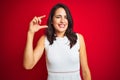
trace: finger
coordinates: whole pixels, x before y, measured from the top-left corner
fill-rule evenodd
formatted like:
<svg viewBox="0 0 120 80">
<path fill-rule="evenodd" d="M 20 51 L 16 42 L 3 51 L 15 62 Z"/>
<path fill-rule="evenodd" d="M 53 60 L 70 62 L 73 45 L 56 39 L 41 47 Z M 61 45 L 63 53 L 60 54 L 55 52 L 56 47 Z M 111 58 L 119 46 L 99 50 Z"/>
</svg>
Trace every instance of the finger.
<svg viewBox="0 0 120 80">
<path fill-rule="evenodd" d="M 32 19 L 32 21 L 35 25 L 37 23 L 36 16 Z"/>
<path fill-rule="evenodd" d="M 47 16 L 45 15 L 39 17 L 37 17 L 41 19 Z"/>
<path fill-rule="evenodd" d="M 38 19 L 40 25 L 42 21 L 40 18 L 39 18 Z"/>
<path fill-rule="evenodd" d="M 46 25 L 42 25 L 41 27 L 40 25 L 40 29 L 47 28 L 49 27 Z"/>
<path fill-rule="evenodd" d="M 41 19 L 47 16 L 45 15 L 38 17 L 39 23 L 40 25 L 42 21 Z"/>
<path fill-rule="evenodd" d="M 35 25 L 36 21 L 34 18 L 32 21 Z"/>
<path fill-rule="evenodd" d="M 39 21 L 37 17 L 34 18 L 37 24 Z"/>
<path fill-rule="evenodd" d="M 46 25 L 42 25 L 41 28 L 48 28 L 48 26 Z"/>
</svg>

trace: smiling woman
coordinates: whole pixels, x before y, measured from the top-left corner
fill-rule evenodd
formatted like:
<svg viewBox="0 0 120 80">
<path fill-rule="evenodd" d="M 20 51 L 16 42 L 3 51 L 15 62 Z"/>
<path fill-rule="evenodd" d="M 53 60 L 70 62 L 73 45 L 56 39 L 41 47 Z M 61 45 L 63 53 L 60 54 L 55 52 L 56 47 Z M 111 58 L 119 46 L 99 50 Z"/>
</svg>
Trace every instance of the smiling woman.
<svg viewBox="0 0 120 80">
<path fill-rule="evenodd" d="M 84 80 L 91 80 L 90 70 L 89 69 L 87 61 L 86 51 L 84 39 L 82 35 L 77 33 L 73 32 L 73 22 L 72 17 L 68 8 L 63 4 L 58 4 L 54 6 L 51 11 L 48 20 L 47 25 L 41 25 L 41 19 L 45 17 L 45 15 L 38 17 L 34 17 L 33 20 L 31 20 L 29 27 L 27 38 L 26 46 L 24 54 L 24 67 L 27 69 L 32 69 L 42 56 L 44 50 L 45 48 L 46 56 L 46 61 L 48 73 L 48 80 L 81 80 L 80 72 L 80 64 L 82 71 Z M 46 28 L 47 30 L 46 34 L 42 36 L 39 40 L 37 45 L 35 49 L 33 49 L 33 40 L 35 32 L 36 32 L 43 28 Z"/>
<path fill-rule="evenodd" d="M 58 34 L 60 31 L 60 33 L 64 33 L 66 30 L 68 26 L 68 22 L 66 13 L 64 9 L 62 8 L 58 8 L 60 9 L 57 9 L 53 17 L 53 22 L 52 23 L 56 31 L 55 33 Z"/>
</svg>

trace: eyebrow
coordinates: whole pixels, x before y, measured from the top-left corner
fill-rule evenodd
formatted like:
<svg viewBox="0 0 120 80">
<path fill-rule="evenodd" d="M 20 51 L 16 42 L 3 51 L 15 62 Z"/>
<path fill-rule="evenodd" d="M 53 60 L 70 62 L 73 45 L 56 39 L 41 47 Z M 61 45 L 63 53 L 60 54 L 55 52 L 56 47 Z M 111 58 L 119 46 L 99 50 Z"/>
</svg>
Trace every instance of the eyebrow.
<svg viewBox="0 0 120 80">
<path fill-rule="evenodd" d="M 53 15 L 56 16 L 63 16 L 61 15 Z M 66 16 L 68 15 L 63 15 Z"/>
</svg>

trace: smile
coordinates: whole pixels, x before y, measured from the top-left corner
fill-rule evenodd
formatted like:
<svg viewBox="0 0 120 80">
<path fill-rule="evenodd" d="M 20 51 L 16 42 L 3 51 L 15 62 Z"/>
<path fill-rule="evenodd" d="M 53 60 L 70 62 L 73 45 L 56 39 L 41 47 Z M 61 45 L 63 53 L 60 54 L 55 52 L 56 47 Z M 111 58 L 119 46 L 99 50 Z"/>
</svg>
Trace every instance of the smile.
<svg viewBox="0 0 120 80">
<path fill-rule="evenodd" d="M 60 24 L 58 25 L 60 28 L 64 28 L 65 26 L 65 24 Z"/>
</svg>

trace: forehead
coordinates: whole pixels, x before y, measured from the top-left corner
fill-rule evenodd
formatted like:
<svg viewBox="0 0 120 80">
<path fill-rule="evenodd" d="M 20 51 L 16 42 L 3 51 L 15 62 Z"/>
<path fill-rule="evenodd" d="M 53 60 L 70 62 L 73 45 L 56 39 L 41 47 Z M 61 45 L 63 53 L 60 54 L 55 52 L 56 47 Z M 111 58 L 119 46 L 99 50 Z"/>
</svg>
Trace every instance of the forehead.
<svg viewBox="0 0 120 80">
<path fill-rule="evenodd" d="M 66 12 L 64 8 L 58 8 L 55 12 L 54 16 L 55 15 L 66 15 Z"/>
</svg>

